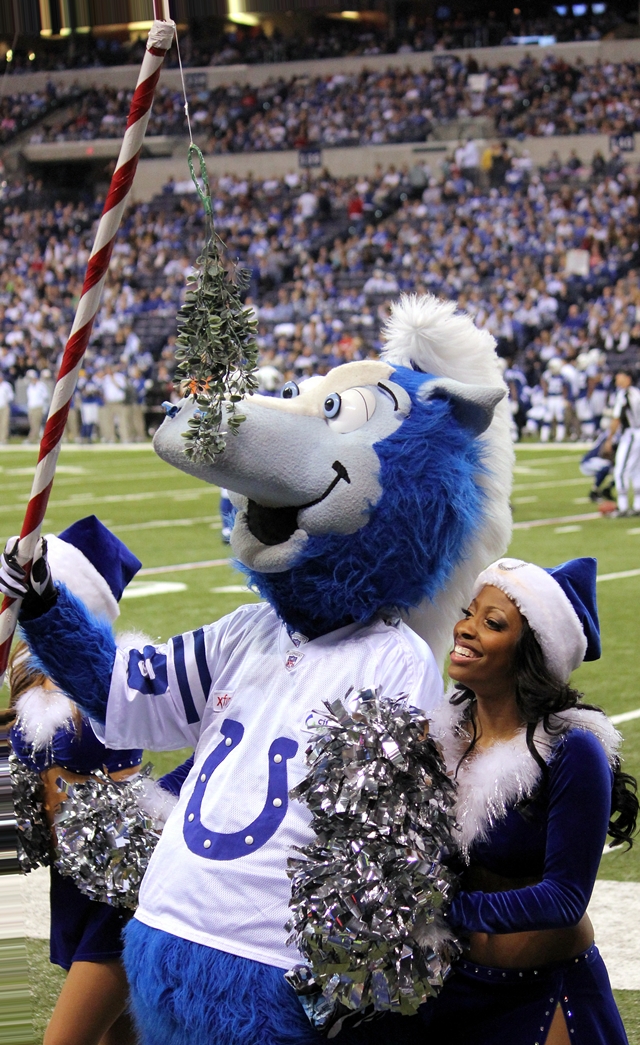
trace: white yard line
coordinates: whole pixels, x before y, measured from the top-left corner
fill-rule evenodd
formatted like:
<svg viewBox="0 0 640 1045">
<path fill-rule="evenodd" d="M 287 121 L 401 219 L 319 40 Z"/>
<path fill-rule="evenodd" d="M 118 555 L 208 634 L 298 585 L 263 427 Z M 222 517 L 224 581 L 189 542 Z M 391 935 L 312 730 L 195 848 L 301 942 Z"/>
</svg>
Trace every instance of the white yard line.
<svg viewBox="0 0 640 1045">
<path fill-rule="evenodd" d="M 234 584 L 232 585 L 222 586 L 210 588 L 208 592 L 216 594 L 239 593 L 251 594 L 257 596 L 257 594 L 249 589 L 246 584 Z"/>
<path fill-rule="evenodd" d="M 140 582 L 132 581 L 124 591 L 122 597 L 124 599 L 133 599 L 182 592 L 187 590 L 187 585 L 181 582 L 155 581 Z"/>
<path fill-rule="evenodd" d="M 524 442 L 515 444 L 516 451 L 559 452 L 571 450 L 580 451 L 585 451 L 591 448 L 594 443 L 589 442 L 555 443 L 543 443 L 538 441 L 536 442 Z"/>
<path fill-rule="evenodd" d="M 213 560 L 207 560 L 161 566 L 154 568 L 150 567 L 139 570 L 136 576 L 138 577 L 177 572 L 181 572 L 201 569 L 214 567 L 231 566 L 232 564 L 230 559 L 215 559 Z"/>
<path fill-rule="evenodd" d="M 630 578 L 636 577 L 640 576 L 640 569 L 633 569 L 625 571 L 615 572 L 607 574 L 601 574 L 597 576 L 597 582 L 609 581 Z"/>
<path fill-rule="evenodd" d="M 640 708 L 639 708 L 632 711 L 626 712 L 611 716 L 609 718 L 612 724 L 617 725 L 629 721 L 640 719 Z"/>
<path fill-rule="evenodd" d="M 146 491 L 130 494 L 108 495 L 98 497 L 91 493 L 82 494 L 69 499 L 49 502 L 48 509 L 86 505 L 109 504 L 136 502 L 155 499 L 163 499 L 172 498 L 176 500 L 197 498 L 213 492 L 218 493 L 218 488 L 203 484 L 203 488 L 196 490 L 174 489 L 168 490 Z M 26 495 L 24 501 L 16 504 L 0 506 L 0 512 L 4 513 L 24 511 L 28 499 Z"/>
<path fill-rule="evenodd" d="M 526 521 L 521 521 L 513 523 L 513 530 L 525 530 L 544 526 L 559 525 L 567 523 L 574 523 L 590 521 L 601 518 L 600 512 L 591 513 L 565 516 L 542 519 L 537 519 Z"/>
<path fill-rule="evenodd" d="M 571 454 L 563 457 L 555 457 L 552 459 L 544 457 L 527 461 L 527 465 L 531 467 L 550 465 L 554 465 L 564 463 L 576 463 L 577 459 L 575 454 Z"/>
<path fill-rule="evenodd" d="M 640 936 L 640 883 L 603 880 L 596 880 L 588 912 L 594 926 L 596 943 L 603 956 L 613 988 L 624 990 L 640 990 L 640 951 L 638 947 Z"/>
<path fill-rule="evenodd" d="M 182 527 L 186 527 L 199 524 L 208 524 L 214 528 L 221 528 L 219 515 L 211 515 L 203 517 L 194 517 L 175 519 L 167 519 L 151 520 L 146 522 L 111 526 L 111 529 L 116 532 L 132 532 L 142 530 L 161 528 Z"/>
<path fill-rule="evenodd" d="M 153 452 L 153 446 L 151 441 L 142 443 L 116 443 L 112 444 L 102 443 L 83 444 L 71 443 L 63 443 L 62 452 L 67 453 L 87 453 L 106 452 L 110 453 L 119 451 L 130 452 Z M 27 452 L 37 456 L 38 444 L 16 443 L 14 444 L 6 444 L 0 447 L 0 453 L 20 453 Z"/>
<path fill-rule="evenodd" d="M 539 482 L 523 483 L 514 484 L 511 492 L 523 492 L 541 489 L 555 489 L 559 487 L 572 486 L 580 485 L 585 486 L 589 481 L 584 477 L 578 477 L 573 479 L 559 479 Z"/>
</svg>

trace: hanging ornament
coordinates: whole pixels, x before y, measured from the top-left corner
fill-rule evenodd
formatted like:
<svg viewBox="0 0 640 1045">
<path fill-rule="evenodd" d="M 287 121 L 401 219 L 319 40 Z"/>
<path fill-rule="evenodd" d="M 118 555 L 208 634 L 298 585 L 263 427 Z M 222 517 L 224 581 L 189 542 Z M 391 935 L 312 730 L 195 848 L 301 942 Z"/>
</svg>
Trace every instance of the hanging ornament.
<svg viewBox="0 0 640 1045">
<path fill-rule="evenodd" d="M 185 452 L 190 459 L 201 461 L 211 460 L 224 450 L 226 441 L 221 425 L 232 435 L 245 418 L 237 407 L 244 397 L 256 391 L 258 386 L 256 374 L 258 351 L 255 335 L 257 323 L 252 309 L 244 308 L 241 295 L 249 286 L 249 271 L 238 263 L 228 272 L 221 252 L 225 245 L 215 231 L 209 184 L 203 154 L 193 142 L 189 148 L 189 169 L 204 208 L 206 237 L 202 254 L 197 260 L 197 273 L 188 277 L 184 304 L 178 313 L 177 360 L 176 378 L 180 381 L 182 394 L 193 397 L 198 407 L 188 424 Z M 200 176 L 196 175 L 193 165 L 193 155 L 199 158 Z"/>
</svg>

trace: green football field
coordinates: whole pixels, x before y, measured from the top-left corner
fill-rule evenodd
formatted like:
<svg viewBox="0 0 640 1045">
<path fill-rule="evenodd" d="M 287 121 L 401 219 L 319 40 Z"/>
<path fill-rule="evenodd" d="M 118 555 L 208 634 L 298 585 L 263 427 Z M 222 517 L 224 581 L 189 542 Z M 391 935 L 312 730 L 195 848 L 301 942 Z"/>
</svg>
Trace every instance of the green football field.
<svg viewBox="0 0 640 1045">
<path fill-rule="evenodd" d="M 64 446 L 45 524 L 45 531 L 58 532 L 85 514 L 94 513 L 137 553 L 144 566 L 123 600 L 118 630 L 140 629 L 153 639 L 165 639 L 177 632 L 196 628 L 255 598 L 244 586 L 242 576 L 227 563 L 228 549 L 221 540 L 218 511 L 219 491 L 173 469 L 156 458 L 148 445 L 131 448 Z M 514 533 L 509 553 L 548 566 L 578 555 L 596 555 L 599 565 L 598 595 L 603 636 L 603 659 L 583 667 L 573 678 L 590 702 L 600 704 L 611 716 L 630 715 L 618 725 L 624 736 L 625 768 L 640 777 L 640 687 L 637 676 L 640 587 L 640 519 L 601 519 L 587 496 L 590 482 L 579 475 L 580 451 L 570 446 L 547 447 L 531 444 L 518 448 L 513 497 Z M 20 529 L 34 468 L 35 448 L 13 446 L 0 449 L 0 544 Z M 47 967 L 44 942 L 34 940 L 29 946 L 35 1006 L 39 1026 L 43 1027 L 60 982 L 58 971 Z M 640 883 L 640 843 L 629 853 L 616 852 L 604 854 L 599 876 L 609 882 Z M 631 1043 L 640 1045 L 640 990 L 616 991 Z M 151 757 L 159 771 L 168 768 L 181 758 L 167 753 Z"/>
</svg>

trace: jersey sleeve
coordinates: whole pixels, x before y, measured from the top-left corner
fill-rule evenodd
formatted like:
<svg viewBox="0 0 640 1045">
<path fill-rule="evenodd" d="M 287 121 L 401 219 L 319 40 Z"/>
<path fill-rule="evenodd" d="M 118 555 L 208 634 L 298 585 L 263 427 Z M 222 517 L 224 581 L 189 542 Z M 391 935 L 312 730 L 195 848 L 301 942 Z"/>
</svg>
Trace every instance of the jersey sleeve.
<svg viewBox="0 0 640 1045">
<path fill-rule="evenodd" d="M 242 612 L 255 607 L 244 607 L 214 624 L 173 637 L 166 643 L 156 645 L 142 641 L 137 646 L 117 647 L 108 700 L 103 741 L 110 748 L 142 747 L 157 751 L 197 746 L 203 714 L 212 688 L 219 672 L 226 662 L 228 650 L 241 635 L 251 615 Z"/>
<path fill-rule="evenodd" d="M 578 923 L 587 910 L 607 833 L 611 810 L 612 772 L 602 745 L 591 733 L 575 728 L 563 739 L 549 766 L 549 802 L 546 846 L 543 878 L 540 884 L 510 891 L 489 893 L 461 891 L 453 902 L 447 917 L 453 925 L 468 932 L 507 933 L 570 927 Z"/>
<path fill-rule="evenodd" d="M 395 627 L 390 627 L 388 639 L 380 648 L 377 670 L 377 685 L 381 686 L 383 695 L 392 698 L 404 695 L 409 703 L 427 715 L 442 703 L 444 696 L 443 680 L 430 647 L 405 624 L 400 624 Z"/>
</svg>

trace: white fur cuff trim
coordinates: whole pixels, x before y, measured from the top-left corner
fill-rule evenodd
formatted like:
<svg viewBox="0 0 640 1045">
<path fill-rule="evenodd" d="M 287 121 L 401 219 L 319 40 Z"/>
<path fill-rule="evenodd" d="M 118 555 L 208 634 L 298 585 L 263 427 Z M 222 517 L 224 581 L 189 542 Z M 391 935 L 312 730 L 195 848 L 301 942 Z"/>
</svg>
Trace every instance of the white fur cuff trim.
<svg viewBox="0 0 640 1045">
<path fill-rule="evenodd" d="M 562 682 L 567 682 L 571 674 L 583 661 L 587 648 L 587 640 L 577 615 L 570 601 L 558 583 L 544 570 L 536 565 L 511 558 L 503 558 L 492 564 L 479 575 L 475 584 L 472 597 L 475 598 L 484 586 L 491 585 L 501 590 L 514 602 L 528 622 L 540 644 L 550 672 Z"/>
<path fill-rule="evenodd" d="M 112 624 L 119 615 L 120 611 L 118 604 L 109 586 L 104 578 L 83 553 L 74 546 L 49 533 L 46 537 L 47 545 L 47 556 L 53 579 L 64 584 L 95 616 L 106 617 Z"/>
</svg>

